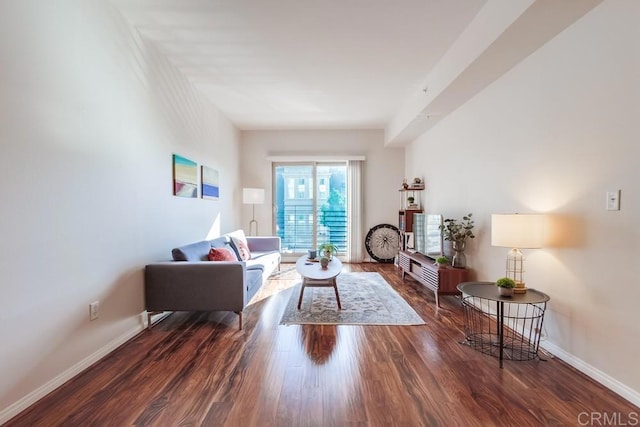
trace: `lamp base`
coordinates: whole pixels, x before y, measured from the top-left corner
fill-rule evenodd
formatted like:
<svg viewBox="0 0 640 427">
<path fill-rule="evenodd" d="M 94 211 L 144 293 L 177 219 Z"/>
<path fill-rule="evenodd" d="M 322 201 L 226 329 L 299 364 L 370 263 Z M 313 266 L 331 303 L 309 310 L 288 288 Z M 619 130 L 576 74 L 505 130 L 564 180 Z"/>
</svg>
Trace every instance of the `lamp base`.
<svg viewBox="0 0 640 427">
<path fill-rule="evenodd" d="M 249 223 L 249 235 L 252 236 L 257 236 L 258 234 L 258 224 L 256 220 L 254 219 L 252 219 Z M 253 230 L 255 224 L 255 235 L 254 232 Z"/>
<path fill-rule="evenodd" d="M 520 286 L 522 287 L 515 286 L 517 287 L 513 288 L 513 292 L 519 294 L 526 293 L 527 289 L 525 286 Z"/>
</svg>

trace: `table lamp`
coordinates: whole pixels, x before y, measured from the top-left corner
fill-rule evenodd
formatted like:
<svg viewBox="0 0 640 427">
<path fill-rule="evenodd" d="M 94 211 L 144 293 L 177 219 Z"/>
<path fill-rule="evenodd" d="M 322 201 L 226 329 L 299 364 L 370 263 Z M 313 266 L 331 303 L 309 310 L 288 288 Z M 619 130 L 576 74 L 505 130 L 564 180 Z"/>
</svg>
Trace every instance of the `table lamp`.
<svg viewBox="0 0 640 427">
<path fill-rule="evenodd" d="M 506 264 L 506 277 L 512 278 L 516 284 L 515 293 L 522 293 L 526 292 L 526 288 L 524 278 L 524 266 L 525 258 L 520 249 L 523 248 L 541 248 L 543 241 L 543 215 L 537 214 L 493 214 L 491 224 L 491 242 L 492 246 L 506 247 L 512 248 L 507 255 Z"/>
<path fill-rule="evenodd" d="M 249 223 L 249 235 L 258 235 L 258 224 L 255 218 L 255 204 L 263 204 L 265 200 L 265 190 L 261 188 L 243 188 L 243 204 L 252 204 L 252 219 Z M 255 223 L 255 234 L 252 234 L 252 230 Z"/>
</svg>

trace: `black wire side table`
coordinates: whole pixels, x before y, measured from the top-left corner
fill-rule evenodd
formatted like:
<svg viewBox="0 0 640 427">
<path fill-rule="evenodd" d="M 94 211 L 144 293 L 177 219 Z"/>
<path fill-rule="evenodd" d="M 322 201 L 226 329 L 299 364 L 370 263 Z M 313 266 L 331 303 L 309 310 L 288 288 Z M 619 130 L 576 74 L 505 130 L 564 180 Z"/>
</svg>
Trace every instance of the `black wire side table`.
<svg viewBox="0 0 640 427">
<path fill-rule="evenodd" d="M 456 287 L 462 294 L 461 302 L 464 310 L 465 322 L 465 339 L 463 343 L 481 352 L 498 358 L 501 369 L 504 359 L 519 361 L 531 360 L 537 358 L 545 310 L 550 297 L 544 293 L 530 288 L 525 293 L 515 294 L 510 297 L 499 296 L 498 289 L 493 282 L 463 282 Z M 496 311 L 491 311 L 494 306 Z"/>
</svg>

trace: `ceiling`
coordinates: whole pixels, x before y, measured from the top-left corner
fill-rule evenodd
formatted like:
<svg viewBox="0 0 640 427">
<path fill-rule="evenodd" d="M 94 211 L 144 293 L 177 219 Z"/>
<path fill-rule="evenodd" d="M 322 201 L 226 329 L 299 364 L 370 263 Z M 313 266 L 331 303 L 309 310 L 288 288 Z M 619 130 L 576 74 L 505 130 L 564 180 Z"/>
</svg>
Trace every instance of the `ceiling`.
<svg viewBox="0 0 640 427">
<path fill-rule="evenodd" d="M 485 0 L 162 0 L 113 0 L 116 5 L 142 38 L 150 42 L 189 80 L 240 129 L 384 129 L 406 101 L 424 88 L 429 74 L 485 4 Z"/>
</svg>

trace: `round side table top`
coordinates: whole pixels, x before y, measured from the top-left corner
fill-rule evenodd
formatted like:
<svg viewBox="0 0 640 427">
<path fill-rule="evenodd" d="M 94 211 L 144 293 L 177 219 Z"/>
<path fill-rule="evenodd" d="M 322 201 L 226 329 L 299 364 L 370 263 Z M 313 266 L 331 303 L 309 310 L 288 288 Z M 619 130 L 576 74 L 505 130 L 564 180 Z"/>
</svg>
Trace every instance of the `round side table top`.
<svg viewBox="0 0 640 427">
<path fill-rule="evenodd" d="M 541 303 L 549 301 L 550 297 L 544 293 L 531 288 L 528 288 L 525 293 L 515 293 L 509 297 L 499 295 L 497 287 L 494 282 L 464 282 L 457 285 L 457 289 L 464 294 L 476 297 L 484 298 L 489 300 L 507 302 L 521 304 L 530 304 Z"/>
</svg>

